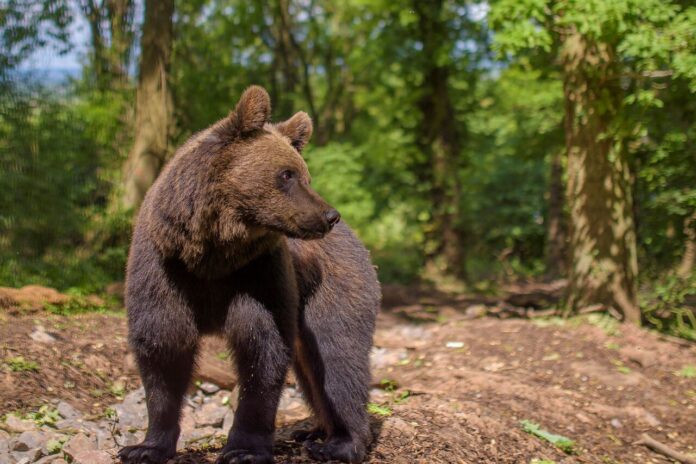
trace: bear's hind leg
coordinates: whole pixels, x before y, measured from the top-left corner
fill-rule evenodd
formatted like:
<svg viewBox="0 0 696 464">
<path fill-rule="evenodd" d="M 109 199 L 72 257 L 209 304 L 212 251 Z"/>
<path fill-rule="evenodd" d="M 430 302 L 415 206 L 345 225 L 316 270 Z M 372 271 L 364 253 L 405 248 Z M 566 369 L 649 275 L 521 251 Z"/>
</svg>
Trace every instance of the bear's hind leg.
<svg viewBox="0 0 696 464">
<path fill-rule="evenodd" d="M 364 460 L 368 444 L 372 440 L 366 408 L 370 376 L 369 369 L 369 354 L 372 333 L 370 328 L 365 328 L 358 331 L 343 331 L 340 321 L 318 318 L 307 320 L 307 325 L 300 328 L 300 341 L 296 355 L 303 374 L 297 377 L 305 376 L 309 387 L 303 386 L 319 422 L 318 434 L 300 437 L 301 433 L 295 434 L 299 438 L 306 438 L 305 445 L 312 457 L 321 460 L 337 460 L 350 463 L 358 463 Z M 323 441 L 312 441 L 320 437 Z"/>
</svg>

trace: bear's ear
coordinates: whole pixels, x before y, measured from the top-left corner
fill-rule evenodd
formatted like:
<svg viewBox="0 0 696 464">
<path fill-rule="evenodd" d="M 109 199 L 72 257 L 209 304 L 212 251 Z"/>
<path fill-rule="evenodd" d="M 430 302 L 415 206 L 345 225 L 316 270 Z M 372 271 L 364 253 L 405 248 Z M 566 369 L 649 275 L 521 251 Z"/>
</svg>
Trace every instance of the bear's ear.
<svg viewBox="0 0 696 464">
<path fill-rule="evenodd" d="M 313 125 L 311 119 L 307 113 L 303 112 L 298 112 L 289 119 L 276 125 L 277 130 L 283 135 L 287 137 L 291 140 L 291 144 L 300 152 L 308 142 L 313 132 Z"/>
<path fill-rule="evenodd" d="M 221 121 L 216 128 L 218 133 L 224 138 L 233 138 L 263 128 L 264 124 L 270 120 L 271 110 L 271 105 L 270 98 L 266 90 L 259 86 L 254 85 L 245 90 L 235 108 L 229 115 L 229 116 Z"/>
</svg>

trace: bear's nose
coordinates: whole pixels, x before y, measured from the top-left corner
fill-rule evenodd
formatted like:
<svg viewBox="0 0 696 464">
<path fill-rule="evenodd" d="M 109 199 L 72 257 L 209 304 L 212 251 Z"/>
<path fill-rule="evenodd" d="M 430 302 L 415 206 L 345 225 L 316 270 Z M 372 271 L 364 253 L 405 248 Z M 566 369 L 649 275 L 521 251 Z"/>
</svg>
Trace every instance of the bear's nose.
<svg viewBox="0 0 696 464">
<path fill-rule="evenodd" d="M 340 220 L 340 213 L 336 210 L 335 209 L 331 209 L 325 213 L 325 217 L 329 224 L 330 228 L 333 228 Z"/>
</svg>

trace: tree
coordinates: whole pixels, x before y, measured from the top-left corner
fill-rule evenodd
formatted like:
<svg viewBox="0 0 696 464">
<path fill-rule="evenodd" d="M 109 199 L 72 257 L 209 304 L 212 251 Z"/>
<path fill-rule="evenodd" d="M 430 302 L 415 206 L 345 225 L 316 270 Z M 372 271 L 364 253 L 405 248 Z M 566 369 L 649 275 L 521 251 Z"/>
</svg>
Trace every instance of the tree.
<svg viewBox="0 0 696 464">
<path fill-rule="evenodd" d="M 565 128 L 568 182 L 566 196 L 570 212 L 570 243 L 571 263 L 567 307 L 572 312 L 586 305 L 598 303 L 619 312 L 625 320 L 640 324 L 641 317 L 637 301 L 637 263 L 636 230 L 633 214 L 633 173 L 630 169 L 628 143 L 636 135 L 639 125 L 633 117 L 631 105 L 655 98 L 653 94 L 645 91 L 646 79 L 679 73 L 691 75 L 695 72 L 687 43 L 692 43 L 694 20 L 693 7 L 683 13 L 679 4 L 654 0 L 586 1 L 502 0 L 495 3 L 491 18 L 499 33 L 496 38 L 500 51 L 519 51 L 538 48 L 551 53 L 563 79 L 565 102 Z"/>
<path fill-rule="evenodd" d="M 145 194 L 156 178 L 165 161 L 169 151 L 169 142 L 172 130 L 172 100 L 168 80 L 173 37 L 172 24 L 174 9 L 174 0 L 148 0 L 145 4 L 145 17 L 141 41 L 141 51 L 139 75 L 136 100 L 136 116 L 134 141 L 124 169 L 123 189 L 120 205 L 125 210 L 137 209 L 144 198 Z"/>
<path fill-rule="evenodd" d="M 423 173 L 430 186 L 430 199 L 432 206 L 432 225 L 429 231 L 430 239 L 434 245 L 429 253 L 430 266 L 434 268 L 442 268 L 445 272 L 458 277 L 465 277 L 465 249 L 463 232 L 459 224 L 459 203 L 461 195 L 461 180 L 459 174 L 459 159 L 462 148 L 462 128 L 456 117 L 449 90 L 451 69 L 451 53 L 452 41 L 449 36 L 442 0 L 431 2 L 414 1 L 414 10 L 417 16 L 417 36 L 422 46 L 420 56 L 422 65 L 423 83 L 421 96 L 418 102 L 421 118 L 419 129 L 418 143 L 429 165 Z"/>
<path fill-rule="evenodd" d="M 132 0 L 79 0 L 79 6 L 90 28 L 91 45 L 90 62 L 98 90 L 105 90 L 116 87 L 121 87 L 128 81 L 128 71 L 135 32 L 134 15 L 136 3 Z"/>
</svg>

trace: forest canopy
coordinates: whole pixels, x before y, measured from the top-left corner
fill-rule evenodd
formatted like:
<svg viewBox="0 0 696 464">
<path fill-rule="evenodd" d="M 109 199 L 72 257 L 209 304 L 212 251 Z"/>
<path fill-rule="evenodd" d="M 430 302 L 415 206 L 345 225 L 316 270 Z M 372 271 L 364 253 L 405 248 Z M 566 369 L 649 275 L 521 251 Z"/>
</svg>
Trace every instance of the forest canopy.
<svg viewBox="0 0 696 464">
<path fill-rule="evenodd" d="M 568 315 L 597 303 L 622 319 L 651 325 L 696 340 L 696 142 L 696 6 L 692 1 L 634 0 L 349 1 L 298 0 L 248 1 L 226 0 L 53 0 L 41 3 L 13 0 L 0 5 L 0 285 L 14 286 L 38 283 L 76 292 L 97 292 L 123 277 L 133 215 L 163 165 L 189 136 L 227 114 L 244 89 L 254 83 L 267 88 L 273 101 L 273 119 L 282 120 L 303 109 L 312 117 L 316 133 L 304 153 L 317 191 L 333 204 L 369 247 L 383 283 L 422 284 L 490 292 L 503 281 L 568 278 L 564 307 Z M 27 65 L 38 51 L 61 54 L 82 50 L 79 70 L 59 77 Z M 74 43 L 77 25 L 87 29 L 88 43 Z"/>
</svg>

